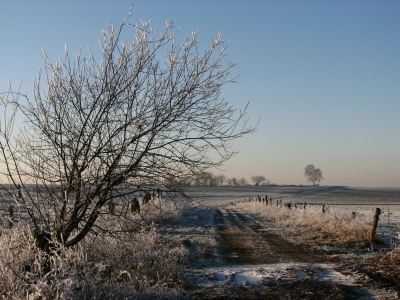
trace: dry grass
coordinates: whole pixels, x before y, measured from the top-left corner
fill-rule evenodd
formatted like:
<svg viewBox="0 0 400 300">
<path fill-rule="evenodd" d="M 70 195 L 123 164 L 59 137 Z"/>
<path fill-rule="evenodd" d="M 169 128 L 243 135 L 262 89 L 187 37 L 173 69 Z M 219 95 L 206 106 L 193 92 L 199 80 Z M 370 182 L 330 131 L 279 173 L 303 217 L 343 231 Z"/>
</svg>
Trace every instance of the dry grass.
<svg viewBox="0 0 400 300">
<path fill-rule="evenodd" d="M 0 239 L 0 297 L 7 299 L 118 299 L 176 299 L 180 297 L 183 283 L 181 276 L 187 251 L 180 243 L 170 243 L 156 233 L 155 225 L 150 223 L 159 219 L 168 220 L 180 215 L 179 209 L 172 203 L 160 202 L 143 207 L 143 215 L 134 217 L 137 222 L 130 223 L 133 227 L 129 228 L 117 219 L 111 216 L 102 220 L 108 228 L 115 230 L 125 229 L 117 234 L 102 232 L 96 235 L 90 235 L 84 241 L 74 248 L 66 249 L 59 245 L 55 245 L 54 255 L 49 255 L 36 248 L 28 225 L 21 222 L 13 230 L 3 229 Z"/>
<path fill-rule="evenodd" d="M 236 208 L 249 212 L 269 222 L 284 228 L 296 235 L 300 235 L 310 240 L 314 240 L 321 244 L 326 244 L 350 246 L 363 246 L 367 245 L 368 238 L 368 234 L 370 227 L 366 219 L 358 214 L 354 219 L 350 211 L 342 211 L 330 208 L 323 214 L 320 206 L 316 207 L 308 206 L 304 209 L 290 209 L 276 205 L 268 206 L 259 202 L 251 202 L 249 203 L 237 203 Z"/>
<path fill-rule="evenodd" d="M 391 260 L 399 264 L 400 262 L 400 246 L 398 245 L 396 245 L 393 250 L 388 253 L 387 255 L 390 259 Z"/>
</svg>

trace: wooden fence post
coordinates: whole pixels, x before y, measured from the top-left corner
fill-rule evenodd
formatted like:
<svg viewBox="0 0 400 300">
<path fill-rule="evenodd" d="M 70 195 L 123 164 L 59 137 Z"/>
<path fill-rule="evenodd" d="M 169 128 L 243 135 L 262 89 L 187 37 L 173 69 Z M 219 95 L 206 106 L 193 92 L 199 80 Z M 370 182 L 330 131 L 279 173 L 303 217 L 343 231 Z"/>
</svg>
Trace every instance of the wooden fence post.
<svg viewBox="0 0 400 300">
<path fill-rule="evenodd" d="M 376 208 L 375 211 L 373 219 L 372 226 L 370 232 L 370 237 L 369 235 L 370 241 L 374 241 L 375 239 L 375 235 L 376 229 L 378 224 L 379 216 L 381 213 L 381 212 L 380 208 Z"/>
<path fill-rule="evenodd" d="M 307 203 L 305 202 L 304 201 L 303 208 L 305 211 L 306 207 Z"/>
<path fill-rule="evenodd" d="M 9 221 L 8 228 L 11 229 L 13 228 L 14 224 L 14 208 L 15 207 L 11 206 L 9 208 Z"/>
</svg>

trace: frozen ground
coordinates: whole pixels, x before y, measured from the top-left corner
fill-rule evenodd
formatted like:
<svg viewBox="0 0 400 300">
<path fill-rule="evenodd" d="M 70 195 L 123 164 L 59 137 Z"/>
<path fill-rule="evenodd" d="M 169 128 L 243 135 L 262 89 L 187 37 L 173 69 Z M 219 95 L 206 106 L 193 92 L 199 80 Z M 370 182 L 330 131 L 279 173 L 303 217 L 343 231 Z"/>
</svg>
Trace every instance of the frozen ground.
<svg viewBox="0 0 400 300">
<path fill-rule="evenodd" d="M 379 246 L 381 250 L 370 252 L 367 248 L 361 251 L 326 249 L 319 249 L 300 242 L 302 237 L 289 237 L 286 232 L 229 203 L 259 196 L 272 198 L 301 205 L 305 202 L 313 206 L 328 205 L 332 208 L 358 212 L 368 217 L 377 206 L 383 210 L 379 223 L 380 237 L 390 236 L 388 229 L 391 229 L 391 237 L 398 234 L 400 201 L 400 189 L 366 189 L 342 187 L 241 187 L 192 188 L 189 194 L 201 204 L 190 211 L 180 220 L 160 232 L 169 239 L 175 239 L 183 243 L 189 252 L 188 270 L 186 275 L 190 284 L 188 298 L 195 299 L 398 299 L 399 293 L 400 271 L 394 271 L 393 263 L 385 258 L 385 252 L 389 251 L 389 245 Z M 389 238 L 393 243 L 397 239 Z"/>
<path fill-rule="evenodd" d="M 310 205 L 321 204 L 326 204 L 338 206 L 350 206 L 348 205 L 361 206 L 400 206 L 400 188 L 357 188 L 341 186 L 297 187 L 241 186 L 222 186 L 220 187 L 194 187 L 190 188 L 188 194 L 193 198 L 199 201 L 206 206 L 224 206 L 230 203 L 258 196 L 264 197 L 267 194 L 269 198 L 278 199 L 285 201 L 292 201 L 301 204 L 306 201 Z"/>
<path fill-rule="evenodd" d="M 300 207 L 306 202 L 309 206 L 328 205 L 333 208 L 345 211 L 358 213 L 372 220 L 376 208 L 380 208 L 382 212 L 378 225 L 378 231 L 382 239 L 389 243 L 393 242 L 393 237 L 398 241 L 400 229 L 400 188 L 363 188 L 340 186 L 298 187 L 238 186 L 239 187 L 227 186 L 221 187 L 194 187 L 189 191 L 189 195 L 200 202 L 203 205 L 210 207 L 224 207 L 234 202 L 259 196 L 263 197 L 267 194 L 269 199 L 278 200 L 295 203 Z"/>
</svg>

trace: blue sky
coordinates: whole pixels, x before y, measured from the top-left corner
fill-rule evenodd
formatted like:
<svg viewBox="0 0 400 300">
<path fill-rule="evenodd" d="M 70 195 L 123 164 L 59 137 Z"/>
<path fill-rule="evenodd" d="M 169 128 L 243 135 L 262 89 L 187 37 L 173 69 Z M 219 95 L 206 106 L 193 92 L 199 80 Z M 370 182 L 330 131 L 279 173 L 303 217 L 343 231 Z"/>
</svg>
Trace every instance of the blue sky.
<svg viewBox="0 0 400 300">
<path fill-rule="evenodd" d="M 254 175 L 263 175 L 277 184 L 305 184 L 304 167 L 310 163 L 322 170 L 325 179 L 321 184 L 366 187 L 400 187 L 400 1 L 206 1 L 139 1 L 134 1 L 132 23 L 152 19 L 153 28 L 164 29 L 166 19 L 173 22 L 175 30 L 180 28 L 179 38 L 190 37 L 192 31 L 200 30 L 200 43 L 205 46 L 220 32 L 231 44 L 228 51 L 230 60 L 241 62 L 233 72 L 239 76 L 237 83 L 224 86 L 222 97 L 239 109 L 250 101 L 248 116 L 253 124 L 260 120 L 258 132 L 233 142 L 233 148 L 241 152 L 225 165 L 227 177 L 248 178 Z M 97 48 L 101 30 L 111 23 L 122 23 L 131 5 L 132 1 L 40 1 L 0 1 L 0 91 L 6 91 L 8 78 L 16 87 L 23 79 L 22 92 L 31 93 L 33 78 L 38 76 L 38 68 L 42 67 L 40 56 L 42 45 L 53 62 L 64 50 L 64 44 L 68 44 L 70 52 L 78 52 L 81 47 Z"/>
</svg>

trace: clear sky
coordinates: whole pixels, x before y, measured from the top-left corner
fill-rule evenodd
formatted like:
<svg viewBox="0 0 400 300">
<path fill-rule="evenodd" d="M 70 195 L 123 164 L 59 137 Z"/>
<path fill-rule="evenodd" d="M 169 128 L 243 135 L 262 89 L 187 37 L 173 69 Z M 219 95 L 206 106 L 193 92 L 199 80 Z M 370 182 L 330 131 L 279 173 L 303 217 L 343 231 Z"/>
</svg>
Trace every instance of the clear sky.
<svg viewBox="0 0 400 300">
<path fill-rule="evenodd" d="M 225 176 L 250 179 L 252 175 L 263 175 L 277 184 L 305 184 L 304 167 L 311 163 L 323 171 L 324 185 L 344 185 L 362 187 L 400 187 L 400 1 L 320 1 L 248 1 L 222 0 L 153 1 L 135 0 L 131 23 L 152 19 L 153 28 L 164 28 L 166 20 L 173 21 L 174 28 L 180 28 L 179 38 L 190 37 L 192 31 L 200 30 L 200 41 L 205 47 L 219 31 L 226 40 L 231 41 L 228 59 L 241 62 L 233 72 L 239 76 L 237 83 L 224 87 L 222 96 L 240 110 L 250 101 L 248 115 L 252 123 L 260 121 L 258 131 L 234 142 L 233 148 L 241 152 L 225 165 Z M 64 52 L 64 44 L 68 44 L 70 52 L 78 52 L 81 47 L 97 48 L 102 29 L 113 23 L 120 24 L 127 14 L 133 1 L 118 0 L 112 1 L 84 1 L 0 0 L 0 91 L 6 91 L 8 78 L 16 87 L 23 79 L 22 92 L 31 93 L 33 77 L 37 77 L 42 61 L 39 57 L 42 45 L 53 62 Z"/>
</svg>

